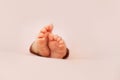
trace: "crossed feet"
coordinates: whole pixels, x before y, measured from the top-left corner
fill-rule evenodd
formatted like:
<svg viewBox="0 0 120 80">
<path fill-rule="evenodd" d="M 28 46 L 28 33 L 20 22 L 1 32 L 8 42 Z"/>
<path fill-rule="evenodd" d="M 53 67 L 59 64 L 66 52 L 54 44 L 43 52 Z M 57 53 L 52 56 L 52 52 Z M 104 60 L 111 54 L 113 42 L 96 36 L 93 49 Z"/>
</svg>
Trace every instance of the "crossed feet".
<svg viewBox="0 0 120 80">
<path fill-rule="evenodd" d="M 38 54 L 39 55 L 46 57 L 57 58 L 64 58 L 62 57 L 66 56 L 67 52 L 67 48 L 66 45 L 64 41 L 60 36 L 56 35 L 55 35 L 52 33 L 53 29 L 53 25 L 51 24 L 49 25 L 48 25 L 41 29 L 41 30 L 37 38 L 33 44 L 32 45 L 32 51 Z"/>
</svg>

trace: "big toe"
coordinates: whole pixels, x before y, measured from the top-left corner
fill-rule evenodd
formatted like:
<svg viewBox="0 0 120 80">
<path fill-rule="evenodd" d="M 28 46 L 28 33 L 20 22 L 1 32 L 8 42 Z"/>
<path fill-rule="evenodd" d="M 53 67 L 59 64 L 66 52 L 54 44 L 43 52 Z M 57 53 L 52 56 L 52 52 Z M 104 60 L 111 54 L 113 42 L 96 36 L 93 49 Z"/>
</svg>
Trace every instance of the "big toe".
<svg viewBox="0 0 120 80">
<path fill-rule="evenodd" d="M 40 32 L 41 33 L 46 33 L 47 31 L 47 29 L 45 27 L 41 29 Z"/>
<path fill-rule="evenodd" d="M 53 24 L 50 24 L 44 27 L 47 31 L 48 32 L 52 32 L 53 28 Z"/>
<path fill-rule="evenodd" d="M 48 37 L 49 38 L 49 42 L 50 41 L 54 40 L 54 36 L 51 32 Z"/>
</svg>

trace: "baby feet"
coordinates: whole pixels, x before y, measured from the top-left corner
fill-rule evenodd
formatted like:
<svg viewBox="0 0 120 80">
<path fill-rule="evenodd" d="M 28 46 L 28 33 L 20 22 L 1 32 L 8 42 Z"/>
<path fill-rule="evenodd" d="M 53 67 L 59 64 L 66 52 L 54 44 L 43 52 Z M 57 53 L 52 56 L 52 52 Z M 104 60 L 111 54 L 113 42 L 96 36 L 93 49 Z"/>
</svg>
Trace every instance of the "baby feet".
<svg viewBox="0 0 120 80">
<path fill-rule="evenodd" d="M 49 57 L 56 58 L 62 58 L 66 55 L 67 51 L 66 46 L 62 38 L 56 35 L 50 34 L 49 35 L 49 45 L 48 45 L 51 51 L 51 56 Z"/>
<path fill-rule="evenodd" d="M 32 47 L 32 52 L 38 53 L 36 54 L 39 55 L 46 57 L 57 58 L 63 58 L 67 53 L 67 49 L 65 43 L 61 37 L 56 35 L 54 35 L 52 34 L 53 26 L 54 25 L 49 25 L 45 27 L 40 31 L 40 32 L 37 38 L 33 44 Z"/>
<path fill-rule="evenodd" d="M 46 57 L 50 56 L 50 51 L 48 45 L 48 34 L 52 32 L 53 28 L 53 26 L 51 25 L 49 25 L 47 26 L 42 29 L 41 30 L 39 34 L 32 47 L 33 49 L 32 50 L 39 55 Z"/>
</svg>

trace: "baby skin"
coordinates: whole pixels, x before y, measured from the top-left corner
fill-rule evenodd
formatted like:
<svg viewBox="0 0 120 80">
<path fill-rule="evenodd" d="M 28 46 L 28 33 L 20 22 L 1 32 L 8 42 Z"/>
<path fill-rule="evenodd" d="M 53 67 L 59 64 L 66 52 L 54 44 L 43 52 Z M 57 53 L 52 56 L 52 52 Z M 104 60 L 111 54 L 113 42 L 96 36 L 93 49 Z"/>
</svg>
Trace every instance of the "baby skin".
<svg viewBox="0 0 120 80">
<path fill-rule="evenodd" d="M 56 35 L 55 35 L 52 33 L 53 29 L 53 25 L 51 24 L 49 25 L 48 25 L 44 27 L 40 30 L 40 32 L 37 37 L 33 44 L 32 45 L 32 52 L 36 53 L 36 54 L 44 57 L 57 58 L 62 59 L 65 55 L 66 57 L 67 52 L 68 54 L 67 50 L 68 52 L 66 45 L 64 41 L 60 36 Z"/>
</svg>

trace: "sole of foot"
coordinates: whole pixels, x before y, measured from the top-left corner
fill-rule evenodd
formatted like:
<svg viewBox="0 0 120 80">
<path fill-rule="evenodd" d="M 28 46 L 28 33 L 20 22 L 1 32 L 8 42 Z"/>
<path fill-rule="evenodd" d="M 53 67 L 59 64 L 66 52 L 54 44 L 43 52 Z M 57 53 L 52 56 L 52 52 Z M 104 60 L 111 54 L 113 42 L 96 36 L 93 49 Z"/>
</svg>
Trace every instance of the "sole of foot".
<svg viewBox="0 0 120 80">
<path fill-rule="evenodd" d="M 66 54 L 67 51 L 66 46 L 64 41 L 61 37 L 57 35 L 49 34 L 49 46 L 51 53 L 50 57 L 53 58 L 58 58 L 62 59 Z"/>
<path fill-rule="evenodd" d="M 38 35 L 38 36 L 33 45 L 33 48 L 34 52 L 35 52 L 42 56 L 47 57 L 50 55 L 50 51 L 48 45 L 48 34 L 52 32 L 53 28 L 53 25 L 51 24 L 49 25 L 48 25 L 42 28 L 39 34 Z"/>
</svg>

